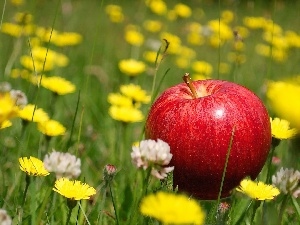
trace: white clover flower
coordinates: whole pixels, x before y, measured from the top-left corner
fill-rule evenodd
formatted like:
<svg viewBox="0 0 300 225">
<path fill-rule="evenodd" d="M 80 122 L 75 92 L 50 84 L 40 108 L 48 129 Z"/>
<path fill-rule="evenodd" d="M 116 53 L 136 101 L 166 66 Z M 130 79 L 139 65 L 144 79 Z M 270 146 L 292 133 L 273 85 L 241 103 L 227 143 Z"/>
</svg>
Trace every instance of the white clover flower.
<svg viewBox="0 0 300 225">
<path fill-rule="evenodd" d="M 0 209 L 0 225 L 10 225 L 12 224 L 12 220 L 10 216 L 7 214 L 6 210 L 2 209 Z"/>
<path fill-rule="evenodd" d="M 44 159 L 44 165 L 46 169 L 50 172 L 54 172 L 56 174 L 56 178 L 58 179 L 62 177 L 65 177 L 70 179 L 73 178 L 77 178 L 81 173 L 81 160 L 73 155 L 69 153 L 58 152 L 54 150 L 53 152 L 46 155 Z"/>
<path fill-rule="evenodd" d="M 289 193 L 292 194 L 296 199 L 300 193 L 300 172 L 297 170 L 291 169 L 285 168 L 287 169 L 282 168 L 276 173 L 277 174 L 272 176 L 272 183 L 280 189 L 280 191 L 287 195 Z"/>
<path fill-rule="evenodd" d="M 22 108 L 26 105 L 28 104 L 27 96 L 22 91 L 18 90 L 13 90 L 13 88 L 10 92 L 10 94 L 11 98 L 15 100 L 15 104 L 21 108 Z"/>
<path fill-rule="evenodd" d="M 145 170 L 150 167 L 152 168 L 151 174 L 156 177 L 156 178 L 161 179 L 165 178 L 169 172 L 173 171 L 174 167 L 163 167 L 169 164 L 172 158 L 172 154 L 170 152 L 170 146 L 165 142 L 159 139 L 157 141 L 153 140 L 144 140 L 139 143 L 139 146 L 133 146 L 132 149 L 131 156 L 133 164 L 138 168 L 142 168 Z"/>
</svg>

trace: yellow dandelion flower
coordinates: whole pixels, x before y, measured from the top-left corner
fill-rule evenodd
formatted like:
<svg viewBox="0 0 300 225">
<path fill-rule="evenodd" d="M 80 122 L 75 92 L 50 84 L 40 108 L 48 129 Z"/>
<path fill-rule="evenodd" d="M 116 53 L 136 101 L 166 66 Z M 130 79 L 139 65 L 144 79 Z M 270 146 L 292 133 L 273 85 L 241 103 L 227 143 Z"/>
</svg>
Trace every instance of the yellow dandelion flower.
<svg viewBox="0 0 300 225">
<path fill-rule="evenodd" d="M 162 25 L 161 21 L 155 20 L 145 20 L 143 24 L 143 26 L 145 29 L 146 30 L 150 32 L 155 33 L 160 31 L 162 27 Z"/>
<path fill-rule="evenodd" d="M 237 26 L 234 28 L 234 32 L 235 30 L 239 36 L 243 39 L 244 39 L 249 36 L 249 32 L 248 28 L 241 26 Z"/>
<path fill-rule="evenodd" d="M 42 86 L 47 89 L 58 94 L 58 95 L 62 95 L 69 94 L 75 92 L 76 88 L 76 86 L 69 81 L 61 77 L 55 76 L 51 76 L 53 77 L 43 77 L 42 79 L 41 86 Z"/>
<path fill-rule="evenodd" d="M 290 123 L 286 120 L 278 118 L 273 118 L 275 119 L 270 118 L 271 127 L 272 135 L 274 138 L 282 140 L 292 138 L 297 135 L 298 132 L 296 128 L 291 129 L 290 127 Z"/>
<path fill-rule="evenodd" d="M 96 190 L 92 187 L 85 183 L 80 182 L 82 181 L 75 180 L 73 181 L 63 177 L 55 181 L 55 184 L 53 190 L 63 196 L 67 198 L 72 200 L 76 200 L 89 199 L 91 196 L 96 194 Z"/>
<path fill-rule="evenodd" d="M 210 76 L 212 74 L 213 68 L 211 64 L 205 61 L 196 61 L 192 63 L 192 68 L 196 73 L 203 74 L 205 76 Z"/>
<path fill-rule="evenodd" d="M 30 75 L 31 77 L 31 72 L 29 70 L 25 69 L 12 69 L 10 75 L 10 77 L 15 78 L 13 79 L 20 78 L 25 79 L 29 79 Z"/>
<path fill-rule="evenodd" d="M 19 24 L 7 23 L 3 23 L 0 29 L 2 33 L 4 33 L 14 37 L 20 37 L 22 34 L 23 29 L 22 26 L 18 25 Z"/>
<path fill-rule="evenodd" d="M 233 43 L 233 47 L 234 51 L 236 51 L 240 52 L 244 50 L 244 42 L 240 41 L 236 41 Z"/>
<path fill-rule="evenodd" d="M 288 30 L 286 31 L 285 32 L 285 38 L 288 44 L 292 49 L 292 47 L 296 48 L 300 48 L 300 35 L 299 35 L 294 31 Z"/>
<path fill-rule="evenodd" d="M 20 169 L 28 175 L 31 176 L 45 176 L 49 175 L 49 173 L 45 168 L 43 163 L 44 162 L 39 159 L 31 156 L 29 158 L 27 157 L 23 157 L 19 158 L 19 161 Z"/>
<path fill-rule="evenodd" d="M 174 6 L 174 10 L 177 15 L 178 16 L 182 18 L 187 18 L 191 16 L 192 15 L 192 11 L 191 9 L 188 5 L 180 3 L 179 3 Z"/>
<path fill-rule="evenodd" d="M 136 30 L 132 29 L 127 29 L 125 32 L 125 40 L 130 44 L 134 46 L 140 46 L 142 45 L 144 41 L 144 37 L 143 34 Z"/>
<path fill-rule="evenodd" d="M 290 122 L 292 127 L 300 129 L 300 103 L 299 99 L 300 93 L 300 85 L 296 82 L 276 81 L 269 81 L 267 84 L 267 90 L 266 94 L 269 105 L 272 110 L 278 117 L 286 120 Z"/>
<path fill-rule="evenodd" d="M 9 93 L 0 93 L 0 125 L 5 121 L 11 118 L 16 116 L 19 109 L 16 105 L 16 100 L 12 98 L 11 94 Z"/>
<path fill-rule="evenodd" d="M 205 40 L 205 38 L 198 32 L 193 31 L 193 32 L 188 33 L 187 36 L 187 42 L 193 45 L 195 45 L 199 46 L 204 44 Z"/>
<path fill-rule="evenodd" d="M 151 98 L 149 95 L 147 95 L 146 91 L 142 89 L 139 85 L 131 84 L 127 84 L 129 85 L 121 85 L 120 90 L 122 94 L 132 99 L 136 102 L 138 102 L 145 103 L 145 104 L 150 102 Z"/>
<path fill-rule="evenodd" d="M 12 126 L 12 122 L 8 120 L 6 120 L 1 123 L 0 124 L 0 130 L 3 129 L 7 128 L 11 126 Z"/>
<path fill-rule="evenodd" d="M 119 62 L 119 67 L 120 71 L 129 76 L 136 76 L 144 72 L 146 68 L 146 66 L 144 62 L 135 60 L 136 59 L 124 59 Z"/>
<path fill-rule="evenodd" d="M 171 33 L 167 32 L 163 32 L 160 36 L 161 39 L 165 39 L 166 40 L 170 43 L 172 43 L 169 45 L 168 52 L 170 54 L 180 54 L 181 45 L 181 41 L 180 37 Z"/>
<path fill-rule="evenodd" d="M 35 33 L 38 38 L 42 41 L 45 42 L 49 42 L 50 39 L 51 43 L 52 43 L 53 40 L 55 40 L 59 33 L 57 30 L 51 28 L 37 27 Z"/>
<path fill-rule="evenodd" d="M 161 59 L 162 55 L 160 54 L 158 55 L 158 59 L 157 56 L 157 52 L 155 51 L 145 51 L 143 54 L 143 58 L 148 62 L 152 63 L 156 63 L 155 62 L 157 57 L 157 62 L 159 62 Z"/>
<path fill-rule="evenodd" d="M 138 109 L 133 107 L 128 107 L 116 106 L 114 105 L 109 108 L 109 115 L 115 120 L 124 122 L 129 123 L 139 122 L 143 121 L 144 117 L 144 116 L 141 110 Z"/>
<path fill-rule="evenodd" d="M 282 29 L 279 24 L 273 23 L 275 22 L 269 19 L 263 24 L 263 27 L 262 27 L 264 31 L 269 32 L 270 32 L 274 35 L 272 36 L 281 35 L 282 33 Z"/>
<path fill-rule="evenodd" d="M 268 200 L 272 199 L 278 195 L 280 194 L 280 190 L 275 187 L 271 185 L 268 185 L 262 182 L 256 182 L 246 178 L 247 179 L 243 179 L 240 183 L 240 185 L 236 190 L 247 195 L 248 196 L 253 199 L 260 200 Z"/>
<path fill-rule="evenodd" d="M 123 22 L 124 18 L 124 17 L 121 6 L 117 5 L 114 5 L 110 4 L 105 7 L 105 11 L 107 15 L 108 15 L 111 22 L 115 23 L 119 23 Z"/>
<path fill-rule="evenodd" d="M 20 57 L 20 62 L 22 66 L 29 70 L 39 72 L 45 71 L 49 71 L 53 69 L 54 67 L 54 62 L 47 60 L 44 65 L 44 61 L 38 60 L 32 60 L 31 56 L 25 55 L 24 55 Z"/>
<path fill-rule="evenodd" d="M 164 15 L 167 11 L 167 7 L 166 3 L 162 0 L 147 0 L 146 3 L 146 4 L 150 9 L 152 12 L 158 15 Z"/>
<path fill-rule="evenodd" d="M 251 29 L 262 29 L 265 25 L 267 22 L 266 18 L 262 17 L 244 17 L 243 20 L 244 25 Z"/>
<path fill-rule="evenodd" d="M 48 115 L 43 109 L 39 108 L 35 108 L 35 105 L 31 104 L 28 104 L 22 109 L 18 111 L 18 117 L 19 117 L 24 120 L 29 121 L 37 122 L 41 122 L 49 120 L 49 116 Z"/>
<path fill-rule="evenodd" d="M 140 206 L 140 210 L 143 215 L 152 217 L 158 220 L 164 224 L 194 224 L 200 225 L 204 224 L 205 217 L 205 213 L 197 202 L 197 201 L 186 196 L 181 194 L 168 193 L 160 191 L 154 194 L 149 195 L 143 198 Z"/>
<path fill-rule="evenodd" d="M 232 22 L 234 18 L 234 13 L 232 11 L 228 10 L 225 10 L 221 12 L 221 18 L 222 22 L 227 23 L 227 24 Z"/>
<path fill-rule="evenodd" d="M 212 30 L 215 35 L 216 36 L 223 41 L 224 41 L 228 40 L 233 39 L 233 35 L 232 28 L 230 27 L 225 23 L 221 21 L 217 20 L 212 20 L 208 22 L 208 27 Z"/>
<path fill-rule="evenodd" d="M 62 32 L 64 33 L 59 33 L 56 37 L 51 40 L 51 43 L 53 43 L 58 46 L 73 46 L 78 44 L 81 43 L 82 39 L 82 36 L 80 34 L 73 32 Z"/>
<path fill-rule="evenodd" d="M 53 120 L 46 120 L 48 121 L 43 121 L 39 123 L 38 124 L 38 129 L 39 131 L 47 136 L 55 136 L 64 135 L 66 131 L 66 128 L 61 124 L 57 121 Z"/>
<path fill-rule="evenodd" d="M 28 69 L 32 71 L 36 70 L 37 71 L 42 71 L 45 61 L 45 66 L 44 70 L 47 71 L 51 70 L 55 67 L 64 67 L 68 65 L 69 61 L 68 57 L 61 53 L 56 52 L 56 51 L 39 46 L 36 46 L 32 48 L 32 57 L 30 56 L 25 55 L 21 57 L 20 61 L 23 66 Z"/>
<path fill-rule="evenodd" d="M 110 93 L 108 96 L 108 101 L 110 104 L 118 106 L 131 107 L 133 106 L 133 103 L 131 98 L 127 96 L 125 96 L 119 93 Z"/>
</svg>

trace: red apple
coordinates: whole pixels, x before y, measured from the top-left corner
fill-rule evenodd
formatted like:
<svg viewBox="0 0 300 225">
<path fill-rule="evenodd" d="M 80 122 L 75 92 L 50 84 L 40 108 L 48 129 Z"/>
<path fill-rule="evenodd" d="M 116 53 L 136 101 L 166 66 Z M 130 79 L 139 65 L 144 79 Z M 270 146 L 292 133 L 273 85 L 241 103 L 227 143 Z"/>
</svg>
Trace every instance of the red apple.
<svg viewBox="0 0 300 225">
<path fill-rule="evenodd" d="M 230 150 L 225 178 L 222 189 L 221 197 L 226 197 L 230 195 L 230 191 L 237 186 L 244 177 L 249 176 L 254 180 L 261 170 L 267 158 L 271 142 L 271 131 L 268 113 L 263 103 L 253 92 L 242 86 L 231 82 L 219 80 L 201 80 L 190 83 L 182 83 L 168 89 L 155 101 L 150 110 L 146 123 L 146 139 L 161 139 L 169 144 L 173 155 L 171 163 L 174 167 L 173 186 L 200 199 L 216 199 L 219 192 L 227 154 Z"/>
</svg>

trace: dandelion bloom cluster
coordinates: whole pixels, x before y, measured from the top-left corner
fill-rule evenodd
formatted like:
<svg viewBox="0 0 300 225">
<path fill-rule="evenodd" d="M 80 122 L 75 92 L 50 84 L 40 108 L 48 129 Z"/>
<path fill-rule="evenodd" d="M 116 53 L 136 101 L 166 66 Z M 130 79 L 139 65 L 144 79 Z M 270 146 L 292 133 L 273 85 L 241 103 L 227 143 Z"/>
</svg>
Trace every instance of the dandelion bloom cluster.
<svg viewBox="0 0 300 225">
<path fill-rule="evenodd" d="M 24 55 L 20 57 L 20 62 L 23 66 L 31 71 L 36 71 L 40 72 L 45 71 L 49 71 L 57 67 L 64 67 L 68 65 L 69 61 L 69 59 L 63 54 L 62 54 L 50 49 L 48 49 L 45 47 L 39 46 L 35 46 L 37 47 L 32 48 L 32 56 L 28 55 Z"/>
<path fill-rule="evenodd" d="M 299 197 L 300 193 L 300 186 L 299 188 L 300 180 L 300 172 L 297 170 L 291 169 L 285 168 L 287 169 L 281 168 L 276 174 L 272 176 L 272 181 L 273 185 L 274 185 L 279 188 L 279 189 L 282 193 L 286 194 L 290 193 L 291 194 L 296 198 Z"/>
<path fill-rule="evenodd" d="M 197 201 L 186 196 L 182 194 L 178 194 L 163 192 L 157 192 L 157 193 L 149 195 L 143 198 L 140 206 L 140 210 L 143 215 L 148 216 L 154 218 L 158 220 L 164 224 L 191 224 L 200 225 L 204 224 L 205 218 L 205 213 L 197 202 Z"/>
<path fill-rule="evenodd" d="M 146 91 L 141 88 L 141 86 L 133 84 L 130 84 L 126 85 L 121 85 L 120 88 L 120 92 L 124 95 L 130 98 L 134 101 L 136 102 L 140 102 L 145 104 L 149 103 L 151 99 L 149 95 L 147 95 Z"/>
<path fill-rule="evenodd" d="M 275 119 L 270 118 L 271 128 L 273 138 L 280 139 L 280 140 L 285 139 L 293 138 L 298 132 L 296 128 L 290 128 L 290 123 L 286 120 L 278 118 L 273 118 Z"/>
<path fill-rule="evenodd" d="M 256 182 L 246 178 L 241 181 L 240 185 L 236 190 L 247 195 L 248 196 L 253 199 L 260 200 L 270 200 L 280 194 L 280 191 L 275 187 L 271 185 L 268 185 L 262 182 Z"/>
<path fill-rule="evenodd" d="M 50 28 L 38 27 L 35 32 L 37 37 L 44 42 L 49 42 L 49 39 L 52 44 L 53 44 L 60 47 L 67 46 L 73 46 L 78 44 L 82 41 L 82 37 L 80 34 L 73 32 L 60 32 L 54 29 Z"/>
<path fill-rule="evenodd" d="M 71 179 L 72 178 L 77 178 L 81 173 L 81 160 L 73 155 L 69 153 L 58 152 L 54 150 L 54 151 L 46 155 L 44 159 L 44 163 L 45 167 L 49 172 L 53 172 L 56 174 L 56 178 L 60 178 L 63 177 Z"/>
<path fill-rule="evenodd" d="M 124 122 L 128 123 L 141 122 L 144 118 L 143 112 L 139 109 L 142 103 L 145 104 L 150 102 L 150 97 L 139 85 L 131 84 L 126 85 L 121 85 L 120 90 L 121 93 L 110 93 L 108 96 L 108 101 L 111 105 L 109 109 L 109 114 L 113 119 Z"/>
<path fill-rule="evenodd" d="M 27 157 L 23 157 L 19 158 L 20 169 L 28 175 L 31 176 L 45 176 L 49 175 L 49 171 L 47 171 L 45 167 L 43 162 L 37 158 L 30 156 L 29 158 Z"/>
<path fill-rule="evenodd" d="M 174 167 L 164 167 L 169 164 L 172 158 L 172 154 L 170 152 L 170 146 L 165 142 L 159 139 L 157 141 L 153 140 L 144 140 L 140 142 L 138 146 L 133 145 L 132 149 L 131 156 L 133 164 L 138 168 L 143 168 L 145 171 L 147 168 L 151 168 L 151 174 L 157 178 L 160 179 L 167 177 L 167 173 L 173 171 Z"/>
<path fill-rule="evenodd" d="M 63 196 L 71 200 L 76 200 L 89 199 L 91 196 L 96 194 L 96 190 L 92 187 L 87 184 L 77 180 L 70 180 L 64 177 L 57 180 L 56 181 L 53 190 Z"/>
</svg>

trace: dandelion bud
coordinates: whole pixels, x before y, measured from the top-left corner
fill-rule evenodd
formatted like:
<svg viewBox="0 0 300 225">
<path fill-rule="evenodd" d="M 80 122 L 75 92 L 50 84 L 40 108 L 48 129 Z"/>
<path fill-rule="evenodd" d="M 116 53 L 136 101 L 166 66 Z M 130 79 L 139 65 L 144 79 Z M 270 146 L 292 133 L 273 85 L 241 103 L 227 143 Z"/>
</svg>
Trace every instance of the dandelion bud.
<svg viewBox="0 0 300 225">
<path fill-rule="evenodd" d="M 116 167 L 114 165 L 108 164 L 104 167 L 103 174 L 105 183 L 106 182 L 110 182 L 114 177 L 117 171 Z"/>
</svg>

